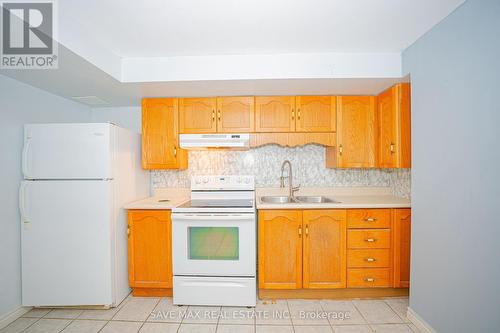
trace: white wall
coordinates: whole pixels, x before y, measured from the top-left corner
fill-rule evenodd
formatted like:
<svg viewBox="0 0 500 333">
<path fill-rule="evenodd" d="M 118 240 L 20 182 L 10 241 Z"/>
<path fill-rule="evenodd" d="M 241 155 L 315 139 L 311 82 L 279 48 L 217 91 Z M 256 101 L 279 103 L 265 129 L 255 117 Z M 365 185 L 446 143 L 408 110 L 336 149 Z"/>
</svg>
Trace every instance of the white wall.
<svg viewBox="0 0 500 333">
<path fill-rule="evenodd" d="M 106 108 L 96 108 L 92 109 L 91 118 L 93 122 L 111 122 L 119 126 L 133 130 L 138 133 L 142 133 L 141 112 L 141 107 L 110 107 Z"/>
<path fill-rule="evenodd" d="M 48 93 L 0 75 L 0 177 L 1 181 L 0 192 L 1 213 L 0 226 L 0 319 L 7 314 L 17 309 L 21 303 L 20 217 L 18 210 L 18 189 L 21 179 L 21 155 L 23 139 L 23 125 L 27 123 L 50 122 L 90 122 L 90 108 L 66 99 Z"/>
<path fill-rule="evenodd" d="M 500 87 L 500 0 L 469 0 L 403 53 L 403 72 L 411 74 L 412 90 L 412 241 L 410 307 L 438 332 L 500 332 L 500 217 L 498 209 L 500 202 L 500 111 L 499 107 Z"/>
</svg>

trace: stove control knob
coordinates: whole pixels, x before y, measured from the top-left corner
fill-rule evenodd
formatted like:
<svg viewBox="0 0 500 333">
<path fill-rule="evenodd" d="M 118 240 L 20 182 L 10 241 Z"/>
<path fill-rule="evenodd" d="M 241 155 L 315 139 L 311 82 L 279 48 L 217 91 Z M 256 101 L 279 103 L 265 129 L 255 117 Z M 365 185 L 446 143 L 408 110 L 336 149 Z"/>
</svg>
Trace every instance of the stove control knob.
<svg viewBox="0 0 500 333">
<path fill-rule="evenodd" d="M 238 177 L 236 181 L 238 182 L 236 183 L 242 183 L 242 178 L 240 177 Z"/>
<path fill-rule="evenodd" d="M 208 183 L 209 180 L 208 177 L 204 177 L 206 178 L 203 178 L 203 183 Z"/>
<path fill-rule="evenodd" d="M 245 178 L 245 182 L 246 184 L 250 184 L 250 178 Z"/>
<path fill-rule="evenodd" d="M 201 183 L 201 179 L 200 178 L 196 178 L 195 181 L 196 184 L 200 184 Z"/>
</svg>

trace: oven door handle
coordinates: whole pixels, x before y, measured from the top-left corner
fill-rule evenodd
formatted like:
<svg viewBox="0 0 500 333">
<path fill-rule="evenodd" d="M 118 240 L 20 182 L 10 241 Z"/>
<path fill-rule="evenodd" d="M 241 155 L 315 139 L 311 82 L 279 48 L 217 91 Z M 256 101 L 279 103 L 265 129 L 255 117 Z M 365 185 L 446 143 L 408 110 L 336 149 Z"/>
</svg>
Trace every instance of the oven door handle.
<svg viewBox="0 0 500 333">
<path fill-rule="evenodd" d="M 183 220 L 188 221 L 211 220 L 209 221 L 218 220 L 223 220 L 225 221 L 230 220 L 234 221 L 247 220 L 255 220 L 255 214 L 219 214 L 221 215 L 214 214 L 200 215 L 202 214 L 197 215 L 187 214 L 172 214 L 172 220 L 174 221 Z"/>
</svg>

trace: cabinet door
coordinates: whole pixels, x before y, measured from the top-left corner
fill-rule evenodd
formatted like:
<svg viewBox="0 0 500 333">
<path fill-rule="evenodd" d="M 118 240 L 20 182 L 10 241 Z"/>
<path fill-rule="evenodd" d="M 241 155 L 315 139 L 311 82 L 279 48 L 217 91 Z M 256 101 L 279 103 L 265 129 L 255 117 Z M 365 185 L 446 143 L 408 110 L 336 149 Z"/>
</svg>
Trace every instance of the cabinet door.
<svg viewBox="0 0 500 333">
<path fill-rule="evenodd" d="M 410 253 L 411 231 L 411 209 L 393 209 L 393 232 L 394 236 L 393 240 L 394 258 L 394 287 L 409 287 L 410 273 Z"/>
<path fill-rule="evenodd" d="M 295 96 L 270 96 L 268 97 L 255 97 L 255 122 L 256 120 L 255 128 L 256 132 L 291 132 L 295 131 Z"/>
<path fill-rule="evenodd" d="M 170 211 L 156 210 L 131 210 L 128 214 L 128 219 L 129 235 L 128 244 L 129 282 L 131 287 L 140 288 L 172 288 L 172 269 L 171 246 L 171 226 Z"/>
<path fill-rule="evenodd" d="M 179 118 L 178 105 L 178 100 L 170 98 L 160 98 L 156 99 L 143 99 L 142 106 L 142 165 L 144 169 L 174 169 L 187 167 L 187 152 L 178 148 L 178 122 Z"/>
<path fill-rule="evenodd" d="M 303 288 L 346 288 L 346 210 L 304 210 L 303 215 L 304 236 L 303 281 Z"/>
<path fill-rule="evenodd" d="M 217 99 L 217 132 L 222 133 L 248 133 L 254 131 L 254 97 L 221 97 Z"/>
<path fill-rule="evenodd" d="M 385 91 L 378 96 L 377 121 L 377 130 L 378 134 L 377 143 L 378 165 L 383 168 L 411 168 L 411 126 L 410 103 L 410 85 L 407 83 L 401 83 Z"/>
<path fill-rule="evenodd" d="M 203 133 L 214 133 L 217 131 L 216 122 L 216 98 L 184 98 L 179 100 L 180 118 L 180 133 L 188 133 L 192 134 Z"/>
<path fill-rule="evenodd" d="M 375 166 L 375 137 L 374 133 L 375 117 L 375 96 L 342 96 L 337 98 L 338 103 L 337 108 L 337 167 L 344 168 L 366 168 Z"/>
<path fill-rule="evenodd" d="M 302 239 L 303 235 L 302 224 L 302 215 L 301 211 L 289 210 L 259 210 L 258 227 L 258 258 L 259 288 L 264 289 L 298 289 L 302 287 Z"/>
<path fill-rule="evenodd" d="M 336 96 L 296 96 L 296 102 L 297 115 L 296 124 L 296 132 L 336 132 Z"/>
</svg>

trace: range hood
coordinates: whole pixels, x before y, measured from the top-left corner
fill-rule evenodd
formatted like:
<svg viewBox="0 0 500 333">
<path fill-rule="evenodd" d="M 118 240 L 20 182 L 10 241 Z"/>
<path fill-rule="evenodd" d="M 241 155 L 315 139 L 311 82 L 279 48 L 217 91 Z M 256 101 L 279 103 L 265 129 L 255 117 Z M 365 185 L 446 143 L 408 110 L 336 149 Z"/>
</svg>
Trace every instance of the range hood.
<svg viewBox="0 0 500 333">
<path fill-rule="evenodd" d="M 249 149 L 250 145 L 250 134 L 246 133 L 247 134 L 180 134 L 180 148 L 184 149 L 193 150 L 201 150 L 211 148 L 219 148 L 238 149 L 242 150 L 245 149 Z"/>
</svg>

